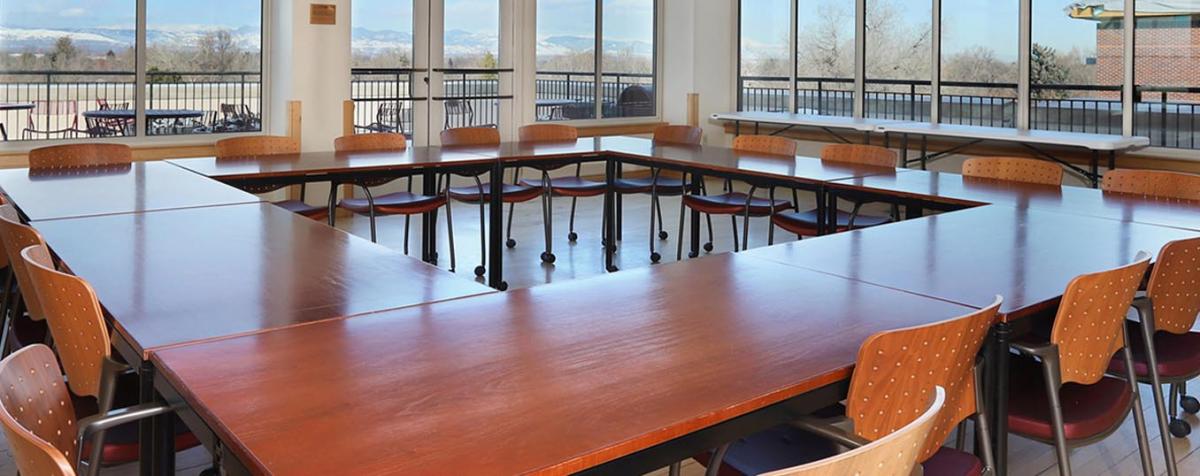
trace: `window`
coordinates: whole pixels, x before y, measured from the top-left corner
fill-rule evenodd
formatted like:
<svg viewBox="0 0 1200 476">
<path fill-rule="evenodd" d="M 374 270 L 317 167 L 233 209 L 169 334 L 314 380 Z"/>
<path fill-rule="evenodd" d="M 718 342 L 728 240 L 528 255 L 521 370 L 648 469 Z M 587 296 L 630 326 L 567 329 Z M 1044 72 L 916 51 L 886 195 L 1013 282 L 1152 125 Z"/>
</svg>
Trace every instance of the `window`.
<svg viewBox="0 0 1200 476">
<path fill-rule="evenodd" d="M 739 92 L 738 102 L 740 110 L 755 111 L 787 112 L 790 108 L 792 74 L 790 70 L 791 39 L 790 32 L 791 0 L 757 0 L 753 8 L 742 9 L 740 17 L 739 55 L 740 59 Z"/>
<path fill-rule="evenodd" d="M 1077 6 L 1064 10 L 1061 3 L 1053 0 L 1033 0 L 1032 43 L 1030 53 L 1030 128 L 1109 134 L 1122 134 L 1122 85 L 1124 75 L 1123 30 L 1119 25 L 1103 18 L 1107 15 L 1123 15 L 1123 1 L 1105 1 L 1105 8 L 1116 8 L 1097 16 L 1097 9 Z"/>
<path fill-rule="evenodd" d="M 542 0 L 537 2 L 537 42 L 536 119 L 542 121 L 611 118 L 652 117 L 657 115 L 656 48 L 657 0 Z M 600 31 L 596 30 L 597 16 L 601 21 Z"/>
<path fill-rule="evenodd" d="M 414 13 L 412 0 L 355 0 L 352 5 L 351 22 L 352 72 L 351 97 L 355 104 L 355 132 L 386 132 L 403 134 L 411 139 L 414 130 L 413 115 L 414 98 L 412 88 L 414 81 Z"/>
<path fill-rule="evenodd" d="M 173 0 L 46 0 L 37 2 L 2 2 L 0 8 L 0 101 L 7 104 L 0 112 L 0 120 L 7 140 L 43 140 L 85 138 L 124 137 L 139 135 L 137 118 L 138 100 L 147 115 L 143 134 L 152 136 L 257 131 L 262 129 L 262 3 L 240 0 L 215 0 L 201 3 Z M 139 53 L 146 57 L 145 84 L 138 84 L 136 67 Z M 142 28 L 137 18 L 138 2 L 145 2 L 147 13 Z M 146 45 L 137 45 L 138 30 L 145 27 Z"/>
<path fill-rule="evenodd" d="M 444 112 L 443 128 L 498 126 L 500 121 L 500 81 L 498 68 L 500 55 L 500 0 L 444 0 L 443 61 L 445 68 L 443 80 L 445 100 L 441 101 Z"/>
<path fill-rule="evenodd" d="M 854 93 L 855 35 L 855 2 L 838 0 L 799 0 L 797 10 L 796 113 L 838 116 L 851 116 L 853 112 Z"/>
<path fill-rule="evenodd" d="M 931 110 L 932 28 L 932 2 L 928 0 L 866 0 L 865 65 L 866 69 L 864 113 L 868 117 L 929 122 Z"/>
<path fill-rule="evenodd" d="M 1019 72 L 1018 64 L 1019 48 L 1018 34 L 1020 18 L 1018 0 L 958 0 L 942 2 L 941 57 L 941 122 L 999 127 L 1016 127 Z"/>
<path fill-rule="evenodd" d="M 1135 30 L 1137 37 L 1134 53 L 1135 91 L 1134 128 L 1137 135 L 1149 136 L 1153 145 L 1176 148 L 1200 149 L 1200 120 L 1196 119 L 1200 111 L 1200 18 L 1200 0 L 1178 2 L 1139 2 Z M 1101 21 L 1106 27 L 1098 33 L 1098 41 L 1110 42 L 1121 34 L 1120 20 Z M 1105 63 L 1097 65 L 1102 69 Z"/>
</svg>

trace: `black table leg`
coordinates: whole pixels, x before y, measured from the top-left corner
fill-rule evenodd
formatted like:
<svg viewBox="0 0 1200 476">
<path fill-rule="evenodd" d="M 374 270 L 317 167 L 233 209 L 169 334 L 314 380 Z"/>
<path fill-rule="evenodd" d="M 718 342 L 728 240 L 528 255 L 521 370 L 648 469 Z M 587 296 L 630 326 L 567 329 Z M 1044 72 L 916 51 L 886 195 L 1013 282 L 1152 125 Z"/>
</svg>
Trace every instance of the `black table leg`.
<svg viewBox="0 0 1200 476">
<path fill-rule="evenodd" d="M 1002 476 L 1006 474 L 1008 453 L 1007 441 L 1008 425 L 1009 368 L 1010 360 L 1009 348 L 1012 330 L 1011 325 L 1006 322 L 1000 322 L 993 327 L 991 348 L 989 353 L 990 361 L 988 366 L 991 374 L 989 381 L 992 385 L 993 391 L 987 392 L 993 400 L 990 406 L 989 412 L 993 421 L 992 429 L 994 442 L 993 446 L 996 469 L 995 475 Z"/>
<path fill-rule="evenodd" d="M 907 133 L 903 133 L 901 136 L 901 163 L 900 167 L 904 168 L 908 168 L 908 150 L 909 146 Z"/>
<path fill-rule="evenodd" d="M 437 250 L 436 211 L 422 214 L 422 258 L 425 262 L 436 265 L 437 263 Z M 432 172 L 425 172 L 422 177 L 422 182 L 423 194 L 427 196 L 432 196 L 437 194 L 436 185 L 436 175 Z"/>
<path fill-rule="evenodd" d="M 0 123 L 0 138 L 1 136 L 3 141 L 8 141 L 8 137 L 7 132 L 3 123 Z"/>
<path fill-rule="evenodd" d="M 697 209 L 690 209 L 690 251 L 688 255 L 691 258 L 698 257 L 700 252 L 701 214 Z M 698 173 L 691 173 L 691 193 L 700 193 L 704 178 Z M 679 239 L 683 239 L 682 235 Z"/>
<path fill-rule="evenodd" d="M 156 472 L 158 465 L 156 460 L 155 441 L 156 431 L 155 426 L 156 420 L 152 418 L 142 419 L 138 424 L 139 428 L 139 475 L 148 476 L 161 473 Z M 155 401 L 154 378 L 154 366 L 148 361 L 143 361 L 139 366 L 139 403 L 151 403 Z"/>
<path fill-rule="evenodd" d="M 1092 188 L 1098 188 L 1099 184 L 1099 151 L 1093 149 L 1090 165 L 1090 176 Z"/>
<path fill-rule="evenodd" d="M 1111 149 L 1108 153 L 1108 170 L 1114 170 L 1117 168 L 1116 161 L 1116 151 Z"/>
<path fill-rule="evenodd" d="M 488 250 L 488 282 L 489 286 L 502 291 L 507 289 L 508 285 L 503 279 L 503 202 L 502 198 L 503 186 L 503 174 L 504 168 L 502 162 L 497 160 L 492 166 L 489 176 L 490 185 L 488 208 L 489 217 L 488 236 L 489 245 Z"/>
<path fill-rule="evenodd" d="M 921 170 L 927 170 L 928 146 L 928 137 L 922 134 L 921 139 L 921 155 L 920 160 L 921 166 Z"/>
<path fill-rule="evenodd" d="M 827 195 L 832 195 L 832 192 L 828 191 L 821 187 L 815 192 L 817 216 L 817 234 L 818 236 L 826 234 L 828 231 L 828 223 L 826 217 Z M 796 204 L 797 208 L 800 205 Z"/>
<path fill-rule="evenodd" d="M 838 199 L 835 193 L 826 193 L 825 218 L 824 228 L 827 234 L 837 233 L 838 229 Z"/>
<path fill-rule="evenodd" d="M 617 163 L 615 159 L 610 158 L 605 161 L 606 169 L 606 186 L 604 203 L 605 241 L 604 252 L 605 266 L 606 272 L 614 272 L 618 270 L 614 263 L 614 252 L 616 248 L 616 240 L 619 232 L 617 224 L 618 204 L 614 184 L 617 172 Z"/>
<path fill-rule="evenodd" d="M 615 227 L 616 231 L 615 236 L 618 242 L 623 239 L 623 223 L 622 219 L 623 215 L 623 195 L 617 194 L 615 197 L 615 218 L 616 222 Z M 615 162 L 614 168 L 615 170 L 615 178 L 623 178 L 623 171 L 620 162 Z M 613 181 L 609 181 L 608 186 L 611 189 L 614 185 Z"/>
</svg>

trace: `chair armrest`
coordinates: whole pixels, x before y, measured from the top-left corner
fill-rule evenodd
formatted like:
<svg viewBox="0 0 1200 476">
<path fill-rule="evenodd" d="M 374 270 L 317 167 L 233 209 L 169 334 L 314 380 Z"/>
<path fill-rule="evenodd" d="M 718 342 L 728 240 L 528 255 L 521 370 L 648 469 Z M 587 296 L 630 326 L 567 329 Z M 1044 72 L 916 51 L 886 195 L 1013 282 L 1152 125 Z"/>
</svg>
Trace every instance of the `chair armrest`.
<svg viewBox="0 0 1200 476">
<path fill-rule="evenodd" d="M 806 416 L 792 421 L 788 424 L 793 427 L 810 433 L 851 449 L 856 449 L 869 443 L 869 441 L 851 433 L 842 428 L 835 425 L 828 419 L 822 419 Z"/>
<path fill-rule="evenodd" d="M 1016 342 L 1010 344 L 1011 348 L 1018 350 L 1021 354 L 1038 357 L 1043 359 L 1050 356 L 1057 357 L 1058 353 L 1058 349 L 1056 344 L 1048 343 L 1028 343 Z"/>
<path fill-rule="evenodd" d="M 138 421 L 143 419 L 172 413 L 174 409 L 170 406 L 162 403 L 145 403 L 112 410 L 105 414 L 91 416 L 79 420 L 79 426 L 78 441 L 81 447 L 83 442 L 97 432 L 108 430 L 118 426 Z"/>
</svg>

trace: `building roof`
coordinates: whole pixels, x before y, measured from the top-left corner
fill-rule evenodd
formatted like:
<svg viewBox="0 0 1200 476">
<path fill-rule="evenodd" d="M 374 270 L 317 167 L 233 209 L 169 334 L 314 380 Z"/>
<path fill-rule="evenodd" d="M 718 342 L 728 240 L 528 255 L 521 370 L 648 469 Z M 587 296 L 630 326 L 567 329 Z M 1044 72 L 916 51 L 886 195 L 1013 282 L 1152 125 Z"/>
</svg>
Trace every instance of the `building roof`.
<svg viewBox="0 0 1200 476">
<path fill-rule="evenodd" d="M 1136 16 L 1141 17 L 1193 15 L 1200 15 L 1200 0 L 1136 0 Z M 1072 18 L 1095 20 L 1102 20 L 1123 17 L 1125 0 L 1091 0 L 1074 2 L 1065 9 Z"/>
</svg>

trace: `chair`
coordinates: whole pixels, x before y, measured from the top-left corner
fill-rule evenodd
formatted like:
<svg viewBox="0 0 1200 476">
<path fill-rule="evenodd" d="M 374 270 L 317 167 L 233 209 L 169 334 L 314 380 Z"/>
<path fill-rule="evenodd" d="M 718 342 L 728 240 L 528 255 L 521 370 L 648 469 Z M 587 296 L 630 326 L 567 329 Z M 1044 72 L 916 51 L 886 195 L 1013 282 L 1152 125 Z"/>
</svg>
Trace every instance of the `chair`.
<svg viewBox="0 0 1200 476">
<path fill-rule="evenodd" d="M 394 177 L 361 180 L 356 184 L 364 191 L 365 199 L 346 198 L 340 201 L 338 207 L 369 217 L 371 241 L 376 241 L 376 217 L 380 215 L 405 215 L 404 251 L 407 255 L 409 248 L 409 233 L 412 215 L 432 213 L 436 223 L 436 210 L 445 205 L 451 255 L 450 271 L 456 270 L 452 213 L 447 194 L 443 192 L 436 195 L 420 195 L 412 193 L 412 177 L 408 176 L 407 191 L 386 194 L 375 198 L 369 189 L 394 181 Z M 405 136 L 395 133 L 375 133 L 343 136 L 336 139 L 334 145 L 336 152 L 403 151 L 408 146 Z M 440 182 L 444 179 L 449 185 L 449 176 L 439 175 L 437 188 L 441 189 Z"/>
<path fill-rule="evenodd" d="M 1151 385 L 1157 401 L 1161 401 L 1161 383 L 1170 384 L 1168 431 L 1175 437 L 1183 438 L 1191 433 L 1191 425 L 1186 421 L 1178 418 L 1179 407 L 1192 414 L 1200 412 L 1200 401 L 1187 395 L 1186 382 L 1200 375 L 1200 332 L 1191 332 L 1200 311 L 1200 289 L 1195 284 L 1200 278 L 1200 237 L 1170 242 L 1164 245 L 1152 270 L 1144 295 L 1134 299 L 1133 306 L 1139 315 L 1137 321 L 1127 322 L 1127 333 L 1143 337 L 1130 342 L 1134 369 L 1140 381 Z M 1126 371 L 1123 359 L 1112 359 L 1108 372 L 1123 375 Z M 1168 419 L 1167 410 L 1158 408 L 1159 419 Z"/>
<path fill-rule="evenodd" d="M 277 136 L 252 136 L 219 140 L 216 144 L 217 160 L 242 159 L 276 155 L 295 154 L 299 153 L 299 145 L 297 141 L 289 137 Z M 305 203 L 305 184 L 301 184 L 301 191 L 299 200 L 286 200 L 274 202 L 275 205 L 297 214 L 316 220 L 328 219 L 331 226 L 333 218 L 330 214 L 328 206 L 316 206 Z M 241 186 L 247 192 L 259 194 L 272 192 L 284 188 L 284 185 L 265 184 L 261 185 Z"/>
<path fill-rule="evenodd" d="M 50 139 L 57 134 L 61 138 L 75 137 L 80 133 L 85 131 L 80 130 L 78 125 L 79 113 L 78 100 L 35 100 L 34 108 L 29 110 L 27 124 L 22 134 L 23 139 L 30 140 L 36 135 L 43 135 L 45 139 Z M 64 128 L 56 129 L 52 122 L 57 125 L 59 117 L 66 117 L 68 125 Z M 39 122 L 46 129 L 39 129 Z"/>
<path fill-rule="evenodd" d="M 1002 302 L 998 297 L 991 306 L 959 317 L 935 323 L 877 333 L 865 340 L 859 350 L 843 415 L 829 420 L 809 417 L 747 437 L 716 452 L 723 453 L 721 473 L 757 474 L 783 467 L 806 463 L 811 452 L 808 434 L 822 437 L 847 448 L 856 448 L 894 433 L 924 411 L 930 388 L 945 389 L 945 409 L 937 416 L 928 436 L 920 445 L 916 461 L 923 463 L 925 474 L 946 475 L 978 475 L 993 467 L 987 416 L 983 410 L 982 368 L 979 352 Z M 974 417 L 976 440 L 982 459 L 963 451 L 965 440 L 965 420 Z M 956 425 L 959 429 L 956 448 L 942 447 Z"/>
<path fill-rule="evenodd" d="M 491 201 L 490 183 L 481 183 L 477 175 L 473 175 L 475 186 L 451 187 L 448 192 L 450 198 L 457 201 L 479 205 L 480 217 L 481 252 L 481 265 L 474 269 L 476 277 L 482 277 L 486 271 L 486 221 L 487 213 L 485 205 Z M 483 146 L 498 146 L 500 142 L 499 130 L 489 127 L 473 127 L 467 128 L 448 129 L 441 132 L 440 137 L 443 146 L 452 147 Z M 502 183 L 501 202 L 512 204 L 526 202 L 541 197 L 542 189 L 519 184 L 517 179 L 513 184 Z M 511 248 L 516 247 L 516 242 L 512 237 L 513 210 L 510 206 L 506 235 L 506 247 Z"/>
<path fill-rule="evenodd" d="M 1071 471 L 1068 448 L 1101 440 L 1116 430 L 1131 410 L 1134 417 L 1143 469 L 1148 474 L 1152 474 L 1147 433 L 1135 375 L 1132 370 L 1132 356 L 1124 324 L 1126 314 L 1149 265 L 1149 255 L 1141 251 L 1132 263 L 1109 270 L 1078 276 L 1067 285 L 1058 307 L 1049 338 L 1030 337 L 1011 344 L 1023 357 L 1012 360 L 1009 376 L 1009 395 L 1000 397 L 1008 399 L 1008 425 L 1012 433 L 1055 445 L 1060 474 L 1069 475 Z M 1110 360 L 1119 350 L 1129 369 L 1122 378 L 1105 375 Z"/>
<path fill-rule="evenodd" d="M 33 287 L 26 292 L 38 295 L 53 337 L 58 356 L 66 372 L 67 384 L 76 418 L 81 420 L 93 415 L 106 415 L 116 406 L 135 406 L 138 402 L 139 381 L 126 364 L 114 359 L 107 325 L 100 305 L 90 284 L 78 277 L 57 271 L 44 243 L 26 247 L 20 255 Z M 138 435 L 136 425 L 123 426 L 97 431 L 89 442 L 87 461 L 114 464 L 138 460 Z M 176 422 L 175 444 L 178 451 L 200 444 L 181 422 Z"/>
<path fill-rule="evenodd" d="M 932 397 L 924 407 L 924 411 L 911 422 L 883 437 L 850 451 L 815 462 L 767 473 L 762 476 L 823 476 L 846 475 L 907 475 L 913 472 L 917 464 L 922 444 L 927 441 L 932 430 L 936 425 L 945 405 L 945 392 L 940 386 L 921 393 L 932 393 Z"/>
<path fill-rule="evenodd" d="M 1063 172 L 1061 167 L 1054 163 L 1037 159 L 1014 157 L 991 157 L 987 158 L 977 157 L 965 160 L 962 167 L 962 175 L 968 177 L 992 179 L 1006 181 L 1058 186 L 1062 186 Z"/>
<path fill-rule="evenodd" d="M 772 196 L 769 200 L 753 196 L 758 187 L 752 184 L 749 193 L 734 192 L 732 180 L 726 180 L 724 193 L 717 195 L 707 195 L 704 189 L 683 195 L 681 202 L 677 259 L 682 259 L 683 233 L 685 211 L 689 208 L 710 215 L 729 215 L 732 221 L 735 250 L 748 248 L 748 236 L 744 236 L 740 248 L 738 244 L 737 215 L 744 216 L 743 235 L 749 235 L 749 217 L 768 217 L 774 215 L 777 209 L 791 208 L 789 201 L 773 199 L 774 187 L 770 188 Z M 793 158 L 796 153 L 796 143 L 790 139 L 774 136 L 743 135 L 734 139 L 733 150 L 741 152 Z M 711 226 L 709 242 L 704 245 L 705 252 L 713 250 Z"/>
<path fill-rule="evenodd" d="M 381 103 L 376 110 L 375 122 L 365 126 L 355 126 L 356 129 L 368 132 L 377 133 L 396 133 L 403 134 L 405 133 L 402 120 L 404 110 L 402 102 L 396 101 L 392 102 L 391 101 Z"/>
<path fill-rule="evenodd" d="M 519 183 L 524 186 L 542 189 L 544 228 L 546 248 L 541 255 L 542 262 L 552 263 L 556 260 L 552 248 L 552 196 L 562 196 L 571 198 L 568 240 L 573 243 L 577 241 L 578 236 L 574 228 L 578 198 L 599 196 L 604 195 L 607 186 L 606 182 L 590 180 L 581 177 L 582 163 L 576 163 L 574 176 L 550 179 L 548 172 L 552 169 L 536 167 L 541 172 L 542 177 L 538 179 L 520 179 Z M 575 142 L 578 138 L 578 132 L 575 127 L 556 124 L 537 124 L 524 126 L 519 129 L 519 138 L 522 143 L 551 142 Z M 515 173 L 519 176 L 520 168 Z"/>
<path fill-rule="evenodd" d="M 856 144 L 831 144 L 823 148 L 821 154 L 822 161 L 893 168 L 897 166 L 898 155 L 890 149 L 876 146 Z M 819 214 L 816 209 L 801 212 L 798 208 L 793 211 L 776 213 L 772 218 L 772 224 L 801 237 L 818 235 Z M 837 210 L 835 230 L 839 232 L 854 229 L 870 227 L 894 221 L 898 215 L 897 207 L 893 207 L 892 217 L 860 215 L 861 208 L 867 202 L 855 201 L 852 210 L 848 212 Z M 767 241 L 773 244 L 773 232 Z M 799 201 L 795 197 L 796 192 L 793 188 L 793 200 Z"/>
<path fill-rule="evenodd" d="M 618 178 L 614 180 L 614 192 L 624 195 L 645 193 L 651 195 L 651 224 L 650 239 L 651 263 L 658 263 L 662 256 L 655 251 L 654 235 L 655 219 L 657 218 L 658 239 L 666 240 L 670 235 L 664 230 L 664 221 L 662 217 L 662 207 L 659 196 L 676 196 L 684 194 L 685 184 L 682 177 L 662 177 L 660 168 L 650 167 L 650 177 L 628 178 Z M 699 146 L 703 132 L 699 127 L 682 125 L 663 125 L 655 128 L 653 138 L 655 145 Z"/>
<path fill-rule="evenodd" d="M 31 150 L 28 157 L 30 169 L 40 171 L 92 167 L 127 165 L 132 163 L 132 151 L 129 146 L 122 144 L 105 144 L 94 143 L 90 144 L 73 144 L 44 147 Z"/>
<path fill-rule="evenodd" d="M 1101 186 L 1103 191 L 1120 193 L 1137 194 L 1162 199 L 1187 200 L 1200 200 L 1200 175 L 1154 170 L 1124 169 L 1115 169 L 1108 172 L 1104 175 Z"/>
<path fill-rule="evenodd" d="M 44 244 L 43 238 L 35 229 L 21 222 L 16 209 L 10 204 L 0 205 L 0 243 L 4 248 L 4 253 L 10 267 L 10 271 L 19 291 L 15 294 L 8 313 L 5 317 L 5 323 L 0 340 L 3 344 L 0 348 L 0 354 L 6 354 L 10 351 L 35 343 L 46 342 L 50 335 L 46 325 L 42 306 L 37 294 L 32 291 L 32 285 L 24 263 L 20 256 L 20 251 L 29 246 Z"/>
<path fill-rule="evenodd" d="M 448 130 L 452 128 L 452 124 L 451 117 L 456 116 L 462 117 L 454 127 L 458 128 L 469 127 L 474 127 L 475 113 L 471 102 L 467 100 L 450 99 L 444 102 L 445 115 L 444 124 L 444 129 Z"/>
</svg>

